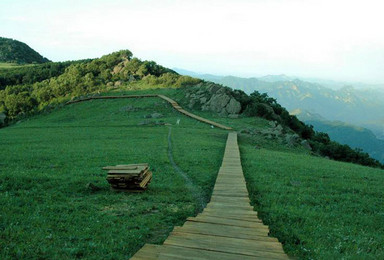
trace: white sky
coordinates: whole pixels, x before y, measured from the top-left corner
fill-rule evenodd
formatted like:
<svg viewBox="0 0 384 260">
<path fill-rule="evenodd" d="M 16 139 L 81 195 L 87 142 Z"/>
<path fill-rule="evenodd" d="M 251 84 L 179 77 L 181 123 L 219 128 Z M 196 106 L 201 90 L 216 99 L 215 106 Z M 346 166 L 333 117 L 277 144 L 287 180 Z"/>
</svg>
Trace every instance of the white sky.
<svg viewBox="0 0 384 260">
<path fill-rule="evenodd" d="M 211 0 L 180 1 L 174 0 L 107 0 L 0 0 L 0 36 L 16 39 L 25 42 L 44 56 L 54 61 L 58 61 L 97 57 L 122 49 L 130 49 L 138 58 L 153 60 L 169 68 L 176 67 L 199 72 L 224 75 L 255 76 L 270 74 L 282 74 L 373 83 L 384 83 L 384 2 L 377 0 L 317 0 L 223 0 L 219 1 Z"/>
</svg>

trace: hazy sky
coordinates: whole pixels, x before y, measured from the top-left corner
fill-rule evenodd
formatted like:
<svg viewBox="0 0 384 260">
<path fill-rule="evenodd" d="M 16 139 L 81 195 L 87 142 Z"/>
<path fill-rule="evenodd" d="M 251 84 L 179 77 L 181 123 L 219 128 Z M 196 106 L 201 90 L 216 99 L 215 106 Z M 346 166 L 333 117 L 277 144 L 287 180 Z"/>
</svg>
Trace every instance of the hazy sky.
<svg viewBox="0 0 384 260">
<path fill-rule="evenodd" d="M 0 36 L 16 39 L 25 42 L 44 56 L 54 61 L 58 61 L 97 57 L 122 49 L 130 49 L 137 58 L 154 60 L 167 67 L 176 67 L 199 72 L 225 75 L 229 74 L 241 76 L 258 76 L 268 74 L 282 74 L 354 81 L 358 80 L 370 83 L 384 83 L 384 2 L 369 0 L 356 1 L 332 0 L 243 0 L 223 0 L 219 1 L 201 0 L 190 1 L 162 0 L 107 0 L 0 0 Z"/>
</svg>

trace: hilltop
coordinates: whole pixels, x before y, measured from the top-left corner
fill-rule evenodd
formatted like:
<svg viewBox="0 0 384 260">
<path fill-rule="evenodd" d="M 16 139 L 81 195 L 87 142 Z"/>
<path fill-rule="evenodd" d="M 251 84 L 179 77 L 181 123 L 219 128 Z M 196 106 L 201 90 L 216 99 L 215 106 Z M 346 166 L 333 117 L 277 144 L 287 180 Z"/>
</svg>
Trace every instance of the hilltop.
<svg viewBox="0 0 384 260">
<path fill-rule="evenodd" d="M 22 42 L 15 40 L 7 38 L 0 37 L 0 63 L 5 63 L 28 64 L 35 64 L 49 62 L 49 60 L 41 55 L 26 44 Z"/>
</svg>

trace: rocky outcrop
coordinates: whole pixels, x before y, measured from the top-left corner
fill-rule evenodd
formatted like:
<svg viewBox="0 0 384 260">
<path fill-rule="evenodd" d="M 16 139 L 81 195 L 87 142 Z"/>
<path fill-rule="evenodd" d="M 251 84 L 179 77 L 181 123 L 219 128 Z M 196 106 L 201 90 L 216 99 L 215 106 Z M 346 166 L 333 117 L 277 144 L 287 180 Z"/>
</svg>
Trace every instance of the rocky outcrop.
<svg viewBox="0 0 384 260">
<path fill-rule="evenodd" d="M 199 109 L 203 111 L 212 111 L 218 113 L 219 115 L 233 118 L 237 118 L 241 111 L 241 103 L 233 96 L 233 92 L 230 88 L 224 87 L 216 84 L 212 84 L 208 86 L 199 86 L 193 87 L 187 90 L 186 95 L 188 102 L 188 107 L 190 108 Z"/>
<path fill-rule="evenodd" d="M 249 128 L 240 130 L 240 134 L 253 135 L 257 135 L 261 136 L 266 139 L 271 139 L 276 140 L 288 147 L 299 147 L 301 146 L 310 152 L 312 149 L 308 141 L 303 139 L 297 134 L 293 132 L 289 128 L 285 128 L 281 125 L 274 121 L 269 121 L 269 127 L 261 129 Z"/>
</svg>

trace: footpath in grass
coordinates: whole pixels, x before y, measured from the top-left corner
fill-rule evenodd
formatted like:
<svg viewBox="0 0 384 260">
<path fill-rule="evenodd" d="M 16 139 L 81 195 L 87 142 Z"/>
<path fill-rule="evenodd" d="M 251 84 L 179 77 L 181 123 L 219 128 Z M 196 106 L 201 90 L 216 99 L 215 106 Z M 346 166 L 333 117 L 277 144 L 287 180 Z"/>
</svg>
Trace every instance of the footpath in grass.
<svg viewBox="0 0 384 260">
<path fill-rule="evenodd" d="M 0 259 L 26 258 L 55 259 L 92 258 L 96 259 L 127 259 L 146 243 L 162 243 L 174 226 L 183 224 L 186 218 L 194 215 L 199 207 L 195 197 L 186 186 L 185 181 L 174 169 L 168 160 L 168 139 L 169 127 L 173 128 L 171 137 L 174 161 L 188 176 L 206 201 L 209 199 L 225 145 L 226 131 L 211 128 L 207 125 L 188 118 L 173 110 L 167 102 L 156 98 L 141 99 L 97 100 L 66 106 L 47 115 L 39 115 L 29 120 L 0 130 L 0 202 L 1 206 L 0 219 Z M 154 176 L 148 190 L 140 194 L 121 193 L 110 191 L 105 172 L 101 170 L 104 165 L 148 162 L 152 168 Z M 148 118 L 153 113 L 163 114 L 158 118 Z M 96 185 L 96 189 L 88 188 L 89 183 Z M 175 124 L 180 118 L 180 125 Z"/>
<path fill-rule="evenodd" d="M 271 235 L 278 238 L 284 245 L 284 249 L 288 254 L 297 256 L 301 259 L 384 259 L 384 170 L 376 169 L 319 158 L 297 151 L 280 151 L 276 149 L 259 149 L 258 141 L 242 136 L 240 142 L 243 168 L 248 184 L 251 200 L 264 223 L 270 226 Z"/>
</svg>

